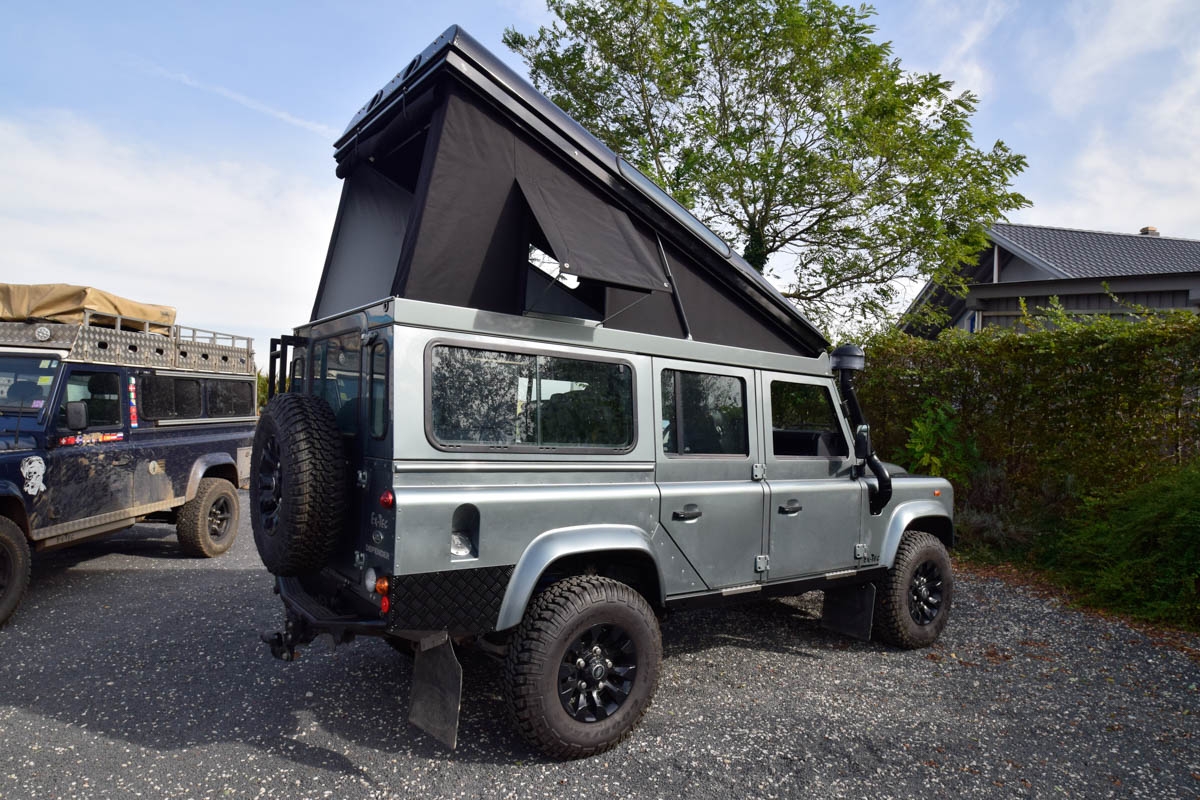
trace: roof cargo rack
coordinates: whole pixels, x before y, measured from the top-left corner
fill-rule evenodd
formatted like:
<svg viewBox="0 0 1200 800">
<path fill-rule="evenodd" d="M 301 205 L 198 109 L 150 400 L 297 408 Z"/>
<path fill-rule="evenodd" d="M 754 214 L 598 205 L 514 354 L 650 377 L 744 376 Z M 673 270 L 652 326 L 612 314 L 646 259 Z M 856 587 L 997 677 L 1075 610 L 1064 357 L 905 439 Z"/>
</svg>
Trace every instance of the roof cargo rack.
<svg viewBox="0 0 1200 800">
<path fill-rule="evenodd" d="M 16 322 L 0 322 L 0 346 L 52 350 L 66 353 L 65 360 L 74 361 L 244 375 L 256 375 L 252 338 L 174 324 L 167 326 L 155 321 L 85 310 L 82 323 L 72 324 L 33 319 Z"/>
</svg>

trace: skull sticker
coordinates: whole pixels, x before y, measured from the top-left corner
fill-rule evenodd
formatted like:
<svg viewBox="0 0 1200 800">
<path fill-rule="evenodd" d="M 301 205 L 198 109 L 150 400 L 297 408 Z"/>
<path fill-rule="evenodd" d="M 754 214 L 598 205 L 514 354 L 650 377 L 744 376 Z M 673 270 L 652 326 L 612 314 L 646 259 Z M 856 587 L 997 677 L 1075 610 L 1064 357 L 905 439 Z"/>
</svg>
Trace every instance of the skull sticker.
<svg viewBox="0 0 1200 800">
<path fill-rule="evenodd" d="M 45 464 L 42 458 L 37 456 L 31 456 L 21 460 L 20 471 L 25 480 L 24 491 L 31 496 L 35 496 L 46 489 L 43 479 L 45 472 Z"/>
</svg>

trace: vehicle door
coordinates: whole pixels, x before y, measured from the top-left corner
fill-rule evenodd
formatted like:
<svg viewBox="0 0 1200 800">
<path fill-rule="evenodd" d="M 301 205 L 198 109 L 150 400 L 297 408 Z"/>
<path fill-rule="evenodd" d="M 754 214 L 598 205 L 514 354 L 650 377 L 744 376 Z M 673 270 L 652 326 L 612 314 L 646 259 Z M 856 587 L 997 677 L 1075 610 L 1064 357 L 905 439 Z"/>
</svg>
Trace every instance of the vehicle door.
<svg viewBox="0 0 1200 800">
<path fill-rule="evenodd" d="M 710 589 L 758 583 L 761 577 L 755 561 L 763 552 L 764 485 L 755 478 L 755 465 L 760 462 L 759 424 L 752 370 L 654 358 L 656 420 L 661 429 L 655 476 L 661 493 L 660 522 Z"/>
<path fill-rule="evenodd" d="M 61 382 L 49 441 L 44 479 L 45 489 L 34 504 L 33 527 L 42 529 L 42 535 L 57 535 L 79 529 L 104 526 L 124 519 L 132 503 L 133 457 L 128 428 L 128 402 L 123 371 L 116 367 L 70 365 Z M 83 431 L 67 428 L 67 402 L 82 401 L 88 410 L 88 425 Z"/>
<path fill-rule="evenodd" d="M 381 326 L 365 332 L 359 328 L 316 341 L 312 346 L 311 361 L 312 393 L 322 396 L 329 403 L 342 436 L 346 459 L 351 468 L 349 491 L 347 495 L 347 529 L 359 531 L 372 538 L 358 544 L 371 552 L 370 546 L 378 550 L 384 533 L 390 533 L 390 527 L 379 513 L 378 499 L 384 489 L 391 488 L 391 406 L 389 392 L 391 326 Z M 294 380 L 302 380 L 306 366 L 294 366 Z M 371 536 L 375 529 L 380 529 L 381 536 Z"/>
<path fill-rule="evenodd" d="M 836 409 L 833 383 L 830 379 L 765 372 L 759 374 L 759 393 L 763 411 L 766 482 L 769 497 L 769 581 L 827 573 L 855 566 L 855 545 L 859 543 L 865 486 L 853 478 L 849 431 Z"/>
</svg>

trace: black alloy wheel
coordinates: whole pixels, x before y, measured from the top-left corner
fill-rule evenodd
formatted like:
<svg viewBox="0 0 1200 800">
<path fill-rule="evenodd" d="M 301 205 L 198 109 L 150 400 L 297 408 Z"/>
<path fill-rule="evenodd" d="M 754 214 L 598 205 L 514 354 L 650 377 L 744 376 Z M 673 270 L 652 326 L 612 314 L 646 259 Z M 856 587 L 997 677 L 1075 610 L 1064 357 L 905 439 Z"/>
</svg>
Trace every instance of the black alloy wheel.
<svg viewBox="0 0 1200 800">
<path fill-rule="evenodd" d="M 629 696 L 637 677 L 637 648 L 629 634 L 620 626 L 600 624 L 592 626 L 568 646 L 559 668 L 559 698 L 566 712 L 577 721 L 587 723 L 597 722 L 615 714 Z"/>
<path fill-rule="evenodd" d="M 256 500 L 263 533 L 268 536 L 273 536 L 278 528 L 283 478 L 278 442 L 274 436 L 266 436 L 262 442 L 262 449 L 257 471 L 259 480 Z"/>
<path fill-rule="evenodd" d="M 931 625 L 941 611 L 943 578 L 938 564 L 931 559 L 921 563 L 915 571 L 910 585 L 908 611 L 913 621 L 919 625 Z"/>
<path fill-rule="evenodd" d="M 231 522 L 236 516 L 231 502 L 228 497 L 221 496 L 210 506 L 208 514 L 208 521 L 209 537 L 217 543 L 229 534 L 231 527 Z"/>
</svg>

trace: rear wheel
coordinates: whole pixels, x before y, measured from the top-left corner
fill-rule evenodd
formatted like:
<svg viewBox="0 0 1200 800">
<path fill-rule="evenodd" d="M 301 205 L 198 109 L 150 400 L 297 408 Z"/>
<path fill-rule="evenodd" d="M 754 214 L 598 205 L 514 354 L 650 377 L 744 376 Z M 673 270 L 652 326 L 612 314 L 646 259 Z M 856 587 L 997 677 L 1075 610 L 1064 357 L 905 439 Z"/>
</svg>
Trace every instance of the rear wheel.
<svg viewBox="0 0 1200 800">
<path fill-rule="evenodd" d="M 577 576 L 556 583 L 536 597 L 510 644 L 505 663 L 505 687 L 509 711 L 523 737 L 550 757 L 567 759 L 594 755 L 614 747 L 632 732 L 651 702 L 657 684 L 662 656 L 661 637 L 656 617 L 642 596 L 625 584 L 598 576 Z"/>
<path fill-rule="evenodd" d="M 876 604 L 872 635 L 885 642 L 905 649 L 925 648 L 938 639 L 948 620 L 953 598 L 954 585 L 949 556 L 942 542 L 928 532 L 908 531 L 903 536 L 892 567 L 877 587 Z"/>
<path fill-rule="evenodd" d="M 18 607 L 30 581 L 31 556 L 28 544 L 23 532 L 15 523 L 6 518 L 0 517 L 0 627 L 4 624 Z"/>
<path fill-rule="evenodd" d="M 233 485 L 227 480 L 220 478 L 204 478 L 200 480 L 196 496 L 180 508 L 176 525 L 178 539 L 183 551 L 190 556 L 210 558 L 221 555 L 231 547 L 237 535 L 239 508 L 237 493 Z"/>
</svg>

